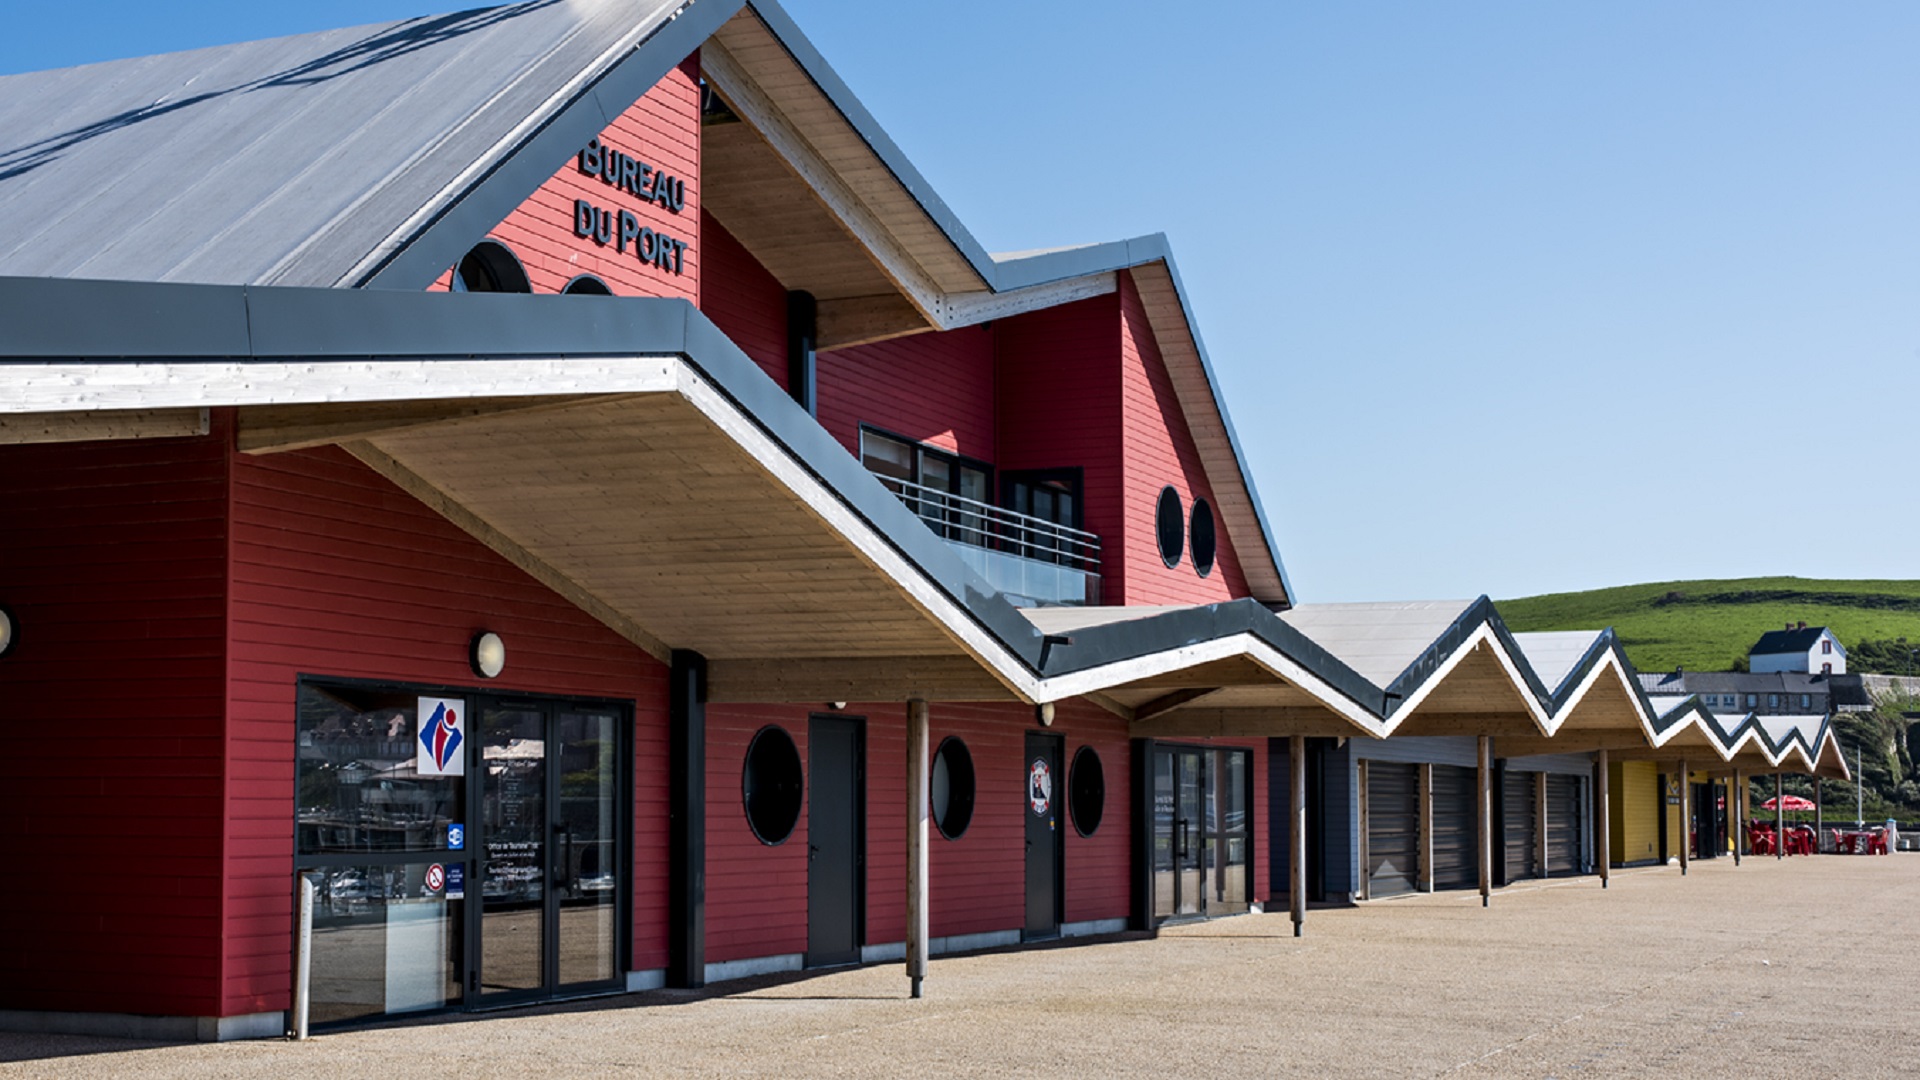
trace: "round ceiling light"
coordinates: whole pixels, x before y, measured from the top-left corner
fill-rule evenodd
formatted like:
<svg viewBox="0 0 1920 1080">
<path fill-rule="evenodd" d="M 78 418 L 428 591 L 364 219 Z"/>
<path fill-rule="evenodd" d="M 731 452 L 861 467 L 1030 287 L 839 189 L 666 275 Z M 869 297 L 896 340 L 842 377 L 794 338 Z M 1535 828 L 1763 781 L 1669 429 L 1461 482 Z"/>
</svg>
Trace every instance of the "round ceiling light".
<svg viewBox="0 0 1920 1080">
<path fill-rule="evenodd" d="M 503 671 L 505 660 L 505 646 L 499 635 L 490 631 L 484 631 L 475 635 L 470 642 L 469 655 L 470 666 L 475 675 L 484 678 L 494 678 Z"/>
</svg>

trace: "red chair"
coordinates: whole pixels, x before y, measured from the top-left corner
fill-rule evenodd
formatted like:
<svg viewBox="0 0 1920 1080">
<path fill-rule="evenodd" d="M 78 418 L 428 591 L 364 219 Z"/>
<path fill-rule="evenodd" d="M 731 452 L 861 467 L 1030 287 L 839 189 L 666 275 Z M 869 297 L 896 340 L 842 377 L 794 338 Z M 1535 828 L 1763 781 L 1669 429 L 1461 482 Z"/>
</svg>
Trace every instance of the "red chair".
<svg viewBox="0 0 1920 1080">
<path fill-rule="evenodd" d="M 1837 853 L 1855 854 L 1856 834 L 1835 829 L 1834 834 Z"/>
<path fill-rule="evenodd" d="M 1790 841 L 1790 852 L 1794 854 L 1811 855 L 1815 854 L 1815 834 L 1811 828 L 1804 826 L 1793 829 Z"/>
<path fill-rule="evenodd" d="M 1867 839 L 1867 854 L 1889 855 L 1886 833 L 1884 829 L 1874 829 Z"/>
<path fill-rule="evenodd" d="M 1752 854 L 1757 855 L 1768 855 L 1776 853 L 1774 832 L 1769 828 L 1757 824 L 1750 827 L 1749 834 L 1749 847 Z"/>
</svg>

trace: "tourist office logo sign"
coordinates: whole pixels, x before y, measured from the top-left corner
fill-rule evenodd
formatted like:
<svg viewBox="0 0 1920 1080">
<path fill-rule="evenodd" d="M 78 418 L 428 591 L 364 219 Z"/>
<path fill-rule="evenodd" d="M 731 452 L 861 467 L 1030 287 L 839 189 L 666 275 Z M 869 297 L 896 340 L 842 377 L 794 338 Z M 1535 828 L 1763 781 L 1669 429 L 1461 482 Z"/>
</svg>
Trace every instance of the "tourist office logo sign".
<svg viewBox="0 0 1920 1080">
<path fill-rule="evenodd" d="M 416 772 L 423 777 L 464 775 L 465 745 L 464 731 L 466 711 L 464 700 L 422 697 L 418 701 L 419 733 L 416 742 Z"/>
</svg>

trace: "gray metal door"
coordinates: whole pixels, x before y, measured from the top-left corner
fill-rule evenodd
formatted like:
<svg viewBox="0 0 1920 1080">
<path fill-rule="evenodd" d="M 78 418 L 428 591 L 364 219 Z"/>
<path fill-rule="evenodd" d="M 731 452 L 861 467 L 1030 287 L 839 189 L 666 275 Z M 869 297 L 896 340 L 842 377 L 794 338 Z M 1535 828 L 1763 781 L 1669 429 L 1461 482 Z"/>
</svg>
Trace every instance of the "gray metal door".
<svg viewBox="0 0 1920 1080">
<path fill-rule="evenodd" d="M 1508 882 L 1539 876 L 1537 808 L 1535 794 L 1536 774 L 1531 772 L 1502 772 L 1501 807 L 1503 834 L 1503 865 L 1502 880 Z"/>
<path fill-rule="evenodd" d="M 857 719 L 838 716 L 814 716 L 809 720 L 808 747 L 808 940 L 806 960 L 809 967 L 859 962 L 863 884 L 861 726 Z"/>
<path fill-rule="evenodd" d="M 1062 765 L 1062 740 L 1056 736 L 1027 733 L 1025 761 L 1026 913 L 1025 937 L 1031 939 L 1057 936 L 1060 928 L 1062 891 L 1063 851 L 1060 826 L 1065 789 Z"/>
<path fill-rule="evenodd" d="M 1417 886 L 1419 822 L 1418 765 L 1380 761 L 1367 763 L 1368 857 L 1369 895 L 1376 898 L 1413 892 Z"/>
<path fill-rule="evenodd" d="M 1548 856 L 1548 871 L 1553 874 L 1574 874 L 1581 870 L 1581 842 L 1583 819 L 1581 777 L 1569 774 L 1549 774 L 1547 778 L 1548 818 L 1547 852 Z"/>
<path fill-rule="evenodd" d="M 1433 876 L 1435 889 L 1478 887 L 1478 863 L 1476 853 L 1477 817 L 1475 803 L 1477 777 L 1474 769 L 1436 764 L 1432 769 L 1433 833 Z"/>
</svg>

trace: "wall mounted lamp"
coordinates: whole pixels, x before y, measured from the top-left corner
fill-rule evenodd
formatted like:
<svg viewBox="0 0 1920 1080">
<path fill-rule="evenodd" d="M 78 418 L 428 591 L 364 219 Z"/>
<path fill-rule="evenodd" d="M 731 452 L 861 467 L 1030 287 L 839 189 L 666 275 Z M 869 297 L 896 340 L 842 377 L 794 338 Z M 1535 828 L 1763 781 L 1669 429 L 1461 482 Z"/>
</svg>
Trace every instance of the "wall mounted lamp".
<svg viewBox="0 0 1920 1080">
<path fill-rule="evenodd" d="M 493 678 L 499 675 L 504 668 L 506 655 L 504 643 L 498 634 L 490 631 L 481 631 L 473 636 L 469 645 L 469 662 L 474 675 L 484 678 Z"/>
<path fill-rule="evenodd" d="M 4 605 L 0 605 L 0 657 L 7 655 L 14 647 L 17 641 L 17 625 L 12 611 Z"/>
</svg>

